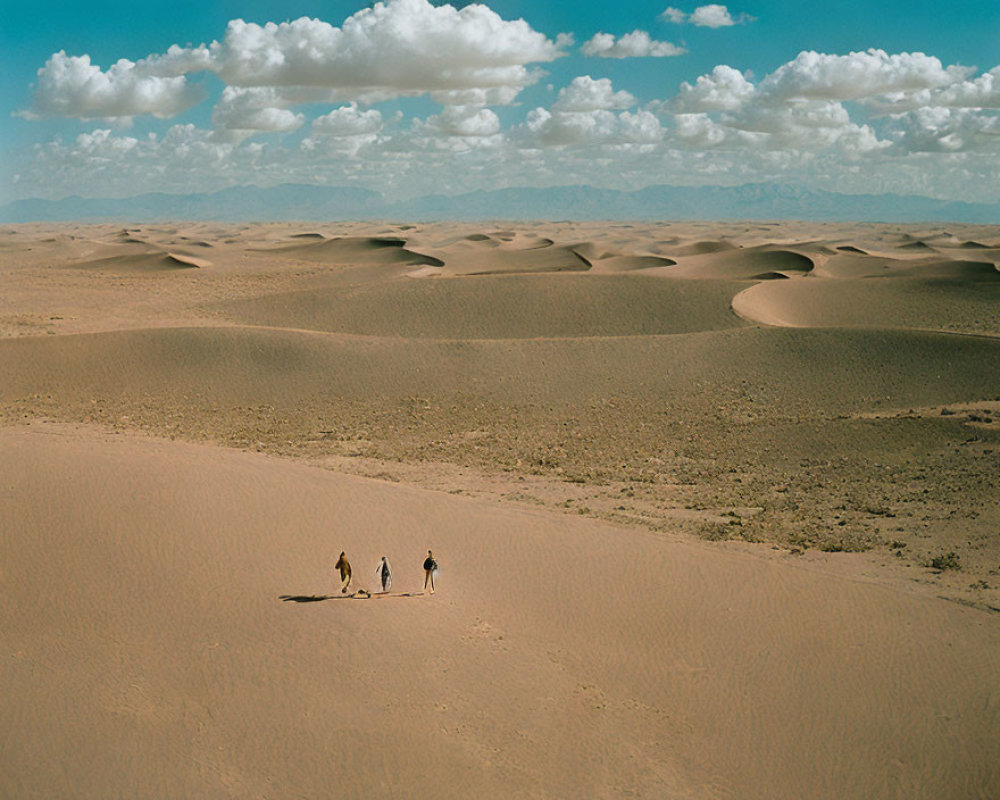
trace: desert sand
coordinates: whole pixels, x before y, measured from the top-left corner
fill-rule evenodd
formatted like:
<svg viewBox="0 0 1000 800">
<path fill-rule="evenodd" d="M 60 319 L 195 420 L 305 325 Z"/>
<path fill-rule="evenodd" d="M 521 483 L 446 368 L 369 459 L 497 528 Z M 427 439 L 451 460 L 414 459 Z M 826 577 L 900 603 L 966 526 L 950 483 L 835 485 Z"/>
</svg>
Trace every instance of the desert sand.
<svg viewBox="0 0 1000 800">
<path fill-rule="evenodd" d="M 1000 226 L 767 223 L 601 224 L 594 223 L 21 225 L 0 228 L 0 586 L 3 605 L 0 797 L 321 797 L 992 798 L 1000 794 Z M 355 587 L 375 591 L 378 559 L 388 554 L 396 579 L 389 595 L 341 596 L 333 565 L 342 549 L 353 562 Z M 436 595 L 423 594 L 421 560 L 430 547 L 443 565 Z"/>
</svg>

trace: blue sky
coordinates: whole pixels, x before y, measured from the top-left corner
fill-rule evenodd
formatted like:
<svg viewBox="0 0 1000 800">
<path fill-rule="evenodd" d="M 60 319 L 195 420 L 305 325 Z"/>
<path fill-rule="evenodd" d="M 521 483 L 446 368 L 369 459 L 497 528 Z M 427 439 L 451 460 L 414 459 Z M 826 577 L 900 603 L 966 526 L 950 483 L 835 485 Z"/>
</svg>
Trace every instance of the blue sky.
<svg viewBox="0 0 1000 800">
<path fill-rule="evenodd" d="M 968 200 L 1000 200 L 1000 2 L 969 0 L 948 5 L 893 0 L 819 4 L 757 0 L 723 5 L 673 2 L 553 3 L 496 0 L 483 6 L 409 0 L 386 0 L 375 8 L 342 2 L 75 3 L 40 0 L 27 7 L 4 0 L 3 61 L 0 197 L 126 196 L 144 191 L 205 191 L 229 185 L 299 182 L 366 186 L 393 198 L 506 186 L 584 184 L 630 189 L 652 184 L 735 184 L 767 180 L 841 192 L 898 192 Z"/>
</svg>

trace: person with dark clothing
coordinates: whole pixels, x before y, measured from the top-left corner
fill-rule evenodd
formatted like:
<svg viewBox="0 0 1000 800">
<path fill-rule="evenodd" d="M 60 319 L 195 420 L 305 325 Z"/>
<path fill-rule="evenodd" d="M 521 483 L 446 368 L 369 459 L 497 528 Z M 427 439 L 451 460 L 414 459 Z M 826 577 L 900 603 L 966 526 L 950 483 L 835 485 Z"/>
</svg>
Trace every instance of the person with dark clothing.
<svg viewBox="0 0 1000 800">
<path fill-rule="evenodd" d="M 391 569 L 386 556 L 383 556 L 380 564 L 376 569 L 376 573 L 380 578 L 383 593 L 388 592 L 391 587 L 392 580 Z"/>
<path fill-rule="evenodd" d="M 425 576 L 424 591 L 426 592 L 429 584 L 430 588 L 430 594 L 434 594 L 435 590 L 435 578 L 438 571 L 438 565 L 431 550 L 428 550 L 427 557 L 423 563 L 423 567 L 425 571 Z"/>
<path fill-rule="evenodd" d="M 341 553 L 339 558 L 334 568 L 339 570 L 342 583 L 342 594 L 346 594 L 349 585 L 351 581 L 352 573 L 350 564 L 346 557 L 344 552 Z"/>
</svg>

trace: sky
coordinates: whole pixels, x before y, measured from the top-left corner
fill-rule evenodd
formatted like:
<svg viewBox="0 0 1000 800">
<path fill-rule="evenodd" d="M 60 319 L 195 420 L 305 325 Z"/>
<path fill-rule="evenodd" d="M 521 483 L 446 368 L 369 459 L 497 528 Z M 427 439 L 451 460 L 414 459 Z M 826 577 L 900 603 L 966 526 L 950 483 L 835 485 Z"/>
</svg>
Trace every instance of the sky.
<svg viewBox="0 0 1000 800">
<path fill-rule="evenodd" d="M 899 193 L 969 201 L 1000 201 L 1000 4 L 994 0 L 958 0 L 948 5 L 921 0 L 861 0 L 812 4 L 786 0 L 735 0 L 731 5 L 697 3 L 494 0 L 486 4 L 391 0 L 366 5 L 336 0 L 105 1 L 37 0 L 29 5 L 1 0 L 0 203 L 21 198 L 126 197 L 146 192 L 205 192 L 230 186 L 302 183 L 369 188 L 391 201 L 429 194 L 524 186 L 588 185 L 629 190 L 655 185 L 736 185 L 767 181 L 841 193 Z"/>
</svg>

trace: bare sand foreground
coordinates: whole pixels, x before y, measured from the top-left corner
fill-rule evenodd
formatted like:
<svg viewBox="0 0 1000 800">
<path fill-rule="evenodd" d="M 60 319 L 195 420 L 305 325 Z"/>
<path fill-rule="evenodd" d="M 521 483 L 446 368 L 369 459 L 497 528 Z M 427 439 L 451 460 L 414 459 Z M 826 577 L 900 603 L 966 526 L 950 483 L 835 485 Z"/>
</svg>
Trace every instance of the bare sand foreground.
<svg viewBox="0 0 1000 800">
<path fill-rule="evenodd" d="M 0 624 L 2 628 L 0 797 L 362 797 L 961 798 L 1000 797 L 1000 229 L 962 226 L 647 225 L 16 226 L 0 229 Z M 379 556 L 390 555 L 397 577 L 390 597 L 342 598 L 332 567 L 341 549 L 353 560 L 357 584 L 373 590 Z M 431 546 L 443 564 L 439 593 L 422 596 L 420 562 Z"/>
</svg>

